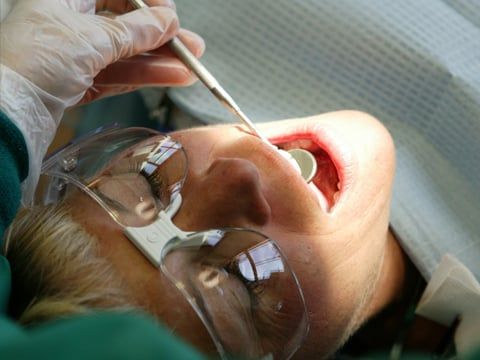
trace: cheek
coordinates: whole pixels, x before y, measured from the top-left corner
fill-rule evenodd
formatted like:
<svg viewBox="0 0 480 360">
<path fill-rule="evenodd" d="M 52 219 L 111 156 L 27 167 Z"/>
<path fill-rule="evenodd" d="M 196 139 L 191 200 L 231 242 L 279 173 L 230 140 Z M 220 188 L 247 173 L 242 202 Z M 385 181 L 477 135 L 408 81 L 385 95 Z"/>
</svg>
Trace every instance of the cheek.
<svg viewBox="0 0 480 360">
<path fill-rule="evenodd" d="M 112 263 L 125 282 L 129 292 L 137 305 L 152 314 L 173 333 L 200 350 L 209 354 L 216 354 L 216 350 L 209 334 L 198 316 L 182 294 L 166 277 L 160 269 L 154 268 L 144 256 L 125 238 L 118 238 L 115 244 L 107 244 L 103 238 L 103 253 Z"/>
<path fill-rule="evenodd" d="M 276 234 L 280 236 L 277 241 L 285 254 L 302 287 L 311 319 L 311 330 L 305 348 L 307 352 L 311 351 L 315 354 L 327 353 L 338 345 L 361 319 L 361 315 L 365 305 L 369 300 L 380 269 L 386 235 L 378 227 L 360 235 L 352 229 L 340 231 L 325 236 L 313 237 L 304 236 L 297 234 Z M 358 248 L 357 243 L 365 244 Z"/>
<path fill-rule="evenodd" d="M 290 242 L 282 241 L 280 245 L 297 277 L 303 291 L 310 319 L 310 331 L 305 344 L 303 345 L 298 358 L 319 358 L 337 347 L 339 339 L 343 338 L 348 326 L 349 320 L 359 302 L 358 297 L 358 291 L 354 291 L 348 272 L 339 275 L 329 256 L 329 252 L 322 251 L 322 246 L 318 246 L 318 242 L 311 238 L 303 238 L 299 236 L 291 237 Z"/>
<path fill-rule="evenodd" d="M 150 279 L 148 283 L 149 290 L 144 293 L 148 295 L 148 304 L 146 310 L 152 313 L 166 326 L 173 331 L 171 332 L 178 336 L 191 345 L 203 352 L 212 355 L 216 354 L 216 349 L 207 330 L 193 309 L 185 298 L 176 287 L 163 276 L 163 274 Z"/>
</svg>

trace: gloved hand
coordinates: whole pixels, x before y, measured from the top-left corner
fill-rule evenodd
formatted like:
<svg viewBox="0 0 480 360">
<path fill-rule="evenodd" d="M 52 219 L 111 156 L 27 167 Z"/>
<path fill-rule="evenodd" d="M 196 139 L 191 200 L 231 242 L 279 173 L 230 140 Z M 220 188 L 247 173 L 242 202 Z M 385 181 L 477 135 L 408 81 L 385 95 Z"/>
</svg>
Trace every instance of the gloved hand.
<svg viewBox="0 0 480 360">
<path fill-rule="evenodd" d="M 177 34 L 195 55 L 200 56 L 204 49 L 203 40 L 197 35 L 180 29 L 173 2 L 168 0 L 155 0 L 145 1 L 152 7 L 134 11 L 128 0 L 17 0 L 7 17 L 0 24 L 0 107 L 19 128 L 23 133 L 28 147 L 30 164 L 29 177 L 23 185 L 23 197 L 24 203 L 31 199 L 39 175 L 41 162 L 65 109 L 80 102 L 86 102 L 104 96 L 133 90 L 144 85 L 181 86 L 190 84 L 196 79 L 187 68 L 163 45 Z M 109 11 L 108 16 L 94 15 L 102 11 Z"/>
</svg>

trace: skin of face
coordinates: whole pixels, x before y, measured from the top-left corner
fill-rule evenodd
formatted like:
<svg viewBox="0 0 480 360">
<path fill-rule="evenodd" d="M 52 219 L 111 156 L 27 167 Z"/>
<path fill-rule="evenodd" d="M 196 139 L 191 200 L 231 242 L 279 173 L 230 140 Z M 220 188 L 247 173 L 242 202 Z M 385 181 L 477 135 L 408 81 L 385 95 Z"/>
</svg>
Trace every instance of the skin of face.
<svg viewBox="0 0 480 360">
<path fill-rule="evenodd" d="M 284 157 L 240 126 L 211 126 L 178 131 L 170 135 L 182 144 L 187 154 L 189 167 L 186 181 L 182 191 L 183 205 L 173 222 L 183 230 L 200 230 L 223 227 L 245 227 L 258 230 L 276 241 L 287 258 L 302 287 L 308 312 L 310 327 L 306 340 L 295 356 L 299 358 L 319 358 L 328 356 L 340 346 L 355 329 L 392 300 L 399 291 L 403 279 L 399 248 L 388 229 L 390 201 L 395 162 L 393 141 L 385 127 L 373 117 L 357 111 L 341 111 L 311 117 L 260 124 L 259 128 L 274 143 L 286 148 L 300 146 L 310 149 L 317 157 L 320 172 L 314 181 L 326 196 L 317 196 Z M 121 229 L 98 204 L 84 194 L 75 198 L 74 217 L 99 238 L 101 254 L 109 258 L 124 280 L 135 301 L 180 333 L 196 346 L 208 352 L 214 349 L 209 336 L 187 303 L 161 273 L 148 262 L 123 234 Z"/>
</svg>

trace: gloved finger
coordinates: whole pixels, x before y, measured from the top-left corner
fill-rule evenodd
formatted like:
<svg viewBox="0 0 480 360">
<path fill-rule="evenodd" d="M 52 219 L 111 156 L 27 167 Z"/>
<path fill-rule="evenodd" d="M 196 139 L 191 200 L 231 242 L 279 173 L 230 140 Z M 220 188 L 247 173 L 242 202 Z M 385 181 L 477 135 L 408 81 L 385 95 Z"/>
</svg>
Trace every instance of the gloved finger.
<svg viewBox="0 0 480 360">
<path fill-rule="evenodd" d="M 81 105 L 85 104 L 110 96 L 118 95 L 136 90 L 140 87 L 136 86 L 124 86 L 106 87 L 99 85 L 101 86 L 94 86 L 88 89 L 84 96 L 76 105 Z"/>
<path fill-rule="evenodd" d="M 205 50 L 205 43 L 202 37 L 195 33 L 186 29 L 180 29 L 178 36 L 184 45 L 198 58 L 202 56 Z M 155 55 L 174 56 L 174 53 L 170 50 L 168 46 L 163 46 L 159 48 L 151 51 L 148 53 Z"/>
<path fill-rule="evenodd" d="M 102 41 L 96 42 L 103 48 L 97 49 L 104 57 L 107 63 L 111 63 L 119 59 L 132 56 L 158 48 L 177 35 L 179 28 L 179 23 L 175 11 L 168 7 L 151 7 L 137 10 L 118 16 L 114 19 L 99 17 L 99 25 L 104 29 L 106 37 L 110 40 L 111 48 L 105 47 Z"/>
<path fill-rule="evenodd" d="M 96 11 L 98 12 L 105 11 L 109 11 L 117 14 L 121 14 L 135 10 L 135 8 L 129 0 L 96 0 Z M 173 8 L 171 9 L 176 10 L 175 3 L 171 0 L 144 0 L 145 4 L 150 7 L 155 6 L 163 6 Z"/>
<path fill-rule="evenodd" d="M 96 76 L 94 80 L 94 86 L 110 86 L 114 87 L 119 85 L 126 86 L 131 86 L 135 85 L 139 87 L 144 86 L 187 86 L 192 84 L 197 79 L 188 68 L 177 58 L 173 56 L 162 56 L 140 55 L 133 57 L 120 60 L 110 65 Z"/>
<path fill-rule="evenodd" d="M 88 89 L 81 100 L 77 105 L 80 105 L 106 97 L 120 94 L 136 90 L 149 85 L 166 87 L 171 86 L 188 86 L 197 80 L 194 74 L 189 71 L 178 59 L 165 59 L 157 62 L 144 59 L 140 60 L 141 56 L 116 62 L 105 69 L 95 78 L 93 86 Z M 142 60 L 145 63 L 141 65 Z M 136 63 L 132 65 L 132 61 Z"/>
<path fill-rule="evenodd" d="M 160 48 L 148 53 L 120 60 L 109 66 L 97 75 L 96 80 L 97 84 L 136 84 L 168 86 L 184 86 L 189 85 L 197 79 L 190 71 L 166 45 Z M 200 57 L 203 53 L 205 49 L 205 44 L 202 38 L 197 34 L 182 28 L 178 35 L 182 41 L 196 57 Z"/>
</svg>

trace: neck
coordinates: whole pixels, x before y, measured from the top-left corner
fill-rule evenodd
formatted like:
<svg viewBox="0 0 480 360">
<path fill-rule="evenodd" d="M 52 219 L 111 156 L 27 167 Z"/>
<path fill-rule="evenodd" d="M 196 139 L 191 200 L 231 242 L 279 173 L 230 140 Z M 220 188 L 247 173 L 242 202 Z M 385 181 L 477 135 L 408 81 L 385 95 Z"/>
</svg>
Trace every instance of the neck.
<svg viewBox="0 0 480 360">
<path fill-rule="evenodd" d="M 398 340 L 399 332 L 404 325 L 406 313 L 411 311 L 410 307 L 424 287 L 425 283 L 418 271 L 400 247 L 392 232 L 388 231 L 384 261 L 382 265 L 381 274 L 376 287 L 375 294 L 366 311 L 366 320 L 371 319 L 355 335 L 350 343 L 343 349 L 348 353 L 352 351 L 358 355 L 368 353 L 373 349 L 386 348 Z M 440 348 L 439 341 L 445 338 L 448 329 L 436 323 L 420 317 L 416 317 L 407 327 L 403 343 L 404 348 L 410 351 L 416 351 L 431 352 Z"/>
</svg>

